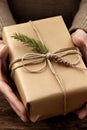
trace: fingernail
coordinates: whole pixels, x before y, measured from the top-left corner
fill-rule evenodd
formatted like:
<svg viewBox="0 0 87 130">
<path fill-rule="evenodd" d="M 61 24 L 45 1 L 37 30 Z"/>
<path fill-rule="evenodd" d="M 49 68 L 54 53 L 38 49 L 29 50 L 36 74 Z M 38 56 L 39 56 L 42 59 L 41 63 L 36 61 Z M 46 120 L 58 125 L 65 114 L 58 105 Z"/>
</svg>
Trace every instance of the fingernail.
<svg viewBox="0 0 87 130">
<path fill-rule="evenodd" d="M 21 120 L 24 122 L 28 122 L 28 118 L 23 116 L 22 118 L 21 116 Z"/>
</svg>

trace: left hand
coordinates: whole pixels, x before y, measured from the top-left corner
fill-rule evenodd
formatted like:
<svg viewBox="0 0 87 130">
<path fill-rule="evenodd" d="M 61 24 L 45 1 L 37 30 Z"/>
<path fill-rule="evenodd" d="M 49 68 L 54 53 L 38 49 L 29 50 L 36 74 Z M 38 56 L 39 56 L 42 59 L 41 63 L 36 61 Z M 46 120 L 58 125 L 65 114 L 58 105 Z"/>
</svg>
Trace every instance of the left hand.
<svg viewBox="0 0 87 130">
<path fill-rule="evenodd" d="M 80 29 L 77 29 L 71 36 L 74 44 L 79 48 L 82 54 L 84 60 L 87 66 L 87 33 L 84 31 Z M 79 118 L 80 119 L 84 119 L 87 115 L 87 103 L 83 106 L 85 107 L 83 107 L 79 110 L 77 111 L 79 112 L 76 112 Z"/>
<path fill-rule="evenodd" d="M 10 81 L 8 81 L 8 76 L 9 74 L 7 72 L 7 64 L 6 64 L 8 53 L 8 47 L 6 45 L 2 44 L 2 41 L 0 41 L 0 93 L 2 93 L 7 101 L 8 101 L 11 106 L 16 113 L 21 119 L 22 121 L 27 122 L 28 120 L 27 113 L 25 108 L 23 104 L 18 98 L 12 89 L 11 84 L 10 86 Z"/>
</svg>

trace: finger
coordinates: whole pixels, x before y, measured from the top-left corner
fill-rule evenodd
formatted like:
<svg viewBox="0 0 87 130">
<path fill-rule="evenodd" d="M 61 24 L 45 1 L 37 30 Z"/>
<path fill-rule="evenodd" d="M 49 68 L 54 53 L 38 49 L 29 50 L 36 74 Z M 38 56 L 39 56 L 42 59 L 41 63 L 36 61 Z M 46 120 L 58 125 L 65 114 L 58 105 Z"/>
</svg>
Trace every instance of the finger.
<svg viewBox="0 0 87 130">
<path fill-rule="evenodd" d="M 8 46 L 7 46 L 4 44 L 0 44 L 0 58 L 4 58 L 5 59 L 8 55 Z"/>
<path fill-rule="evenodd" d="M 6 45 L 2 44 L 0 44 L 0 70 L 1 76 L 2 74 L 5 79 L 6 79 L 7 76 L 8 78 L 9 72 L 8 74 L 9 68 L 8 70 L 9 66 L 9 65 L 7 61 L 8 61 L 8 57 L 7 59 L 8 55 L 8 47 Z"/>
<path fill-rule="evenodd" d="M 79 119 L 84 119 L 87 115 L 87 108 L 85 107 L 83 108 L 77 112 Z"/>
<path fill-rule="evenodd" d="M 26 111 L 24 106 L 20 101 L 15 95 L 11 89 L 5 82 L 1 81 L 0 84 L 0 90 L 4 95 L 5 97 L 8 101 L 13 109 L 21 119 L 22 120 L 25 122 L 28 121 L 27 114 L 26 116 Z"/>
<path fill-rule="evenodd" d="M 74 43 L 77 47 L 83 47 L 87 41 L 87 33 L 84 31 L 80 29 L 79 29 L 75 31 L 71 36 Z"/>
<path fill-rule="evenodd" d="M 24 107 L 24 105 L 22 109 L 20 107 L 21 111 L 18 108 L 15 107 L 15 105 L 13 103 L 10 102 L 10 104 L 13 109 L 21 119 L 22 121 L 27 122 L 28 120 L 27 116 L 26 116 L 26 111 Z M 18 110 L 19 112 L 17 112 Z M 20 105 L 22 105 L 20 104 Z M 8 100 L 8 99 L 7 99 Z M 8 102 L 9 102 L 9 101 Z M 21 102 L 20 102 L 21 103 Z M 18 105 L 18 104 L 17 104 Z"/>
</svg>

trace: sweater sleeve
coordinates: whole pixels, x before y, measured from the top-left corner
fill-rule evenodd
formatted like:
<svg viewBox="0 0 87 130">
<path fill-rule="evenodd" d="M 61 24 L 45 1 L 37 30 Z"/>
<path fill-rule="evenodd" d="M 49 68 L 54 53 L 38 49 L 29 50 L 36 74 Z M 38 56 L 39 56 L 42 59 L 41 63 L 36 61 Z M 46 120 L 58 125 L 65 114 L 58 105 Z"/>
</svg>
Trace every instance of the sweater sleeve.
<svg viewBox="0 0 87 130">
<path fill-rule="evenodd" d="M 72 25 L 69 31 L 71 32 L 71 33 L 77 29 L 81 29 L 87 32 L 87 0 L 82 0 L 80 4 L 78 12 L 76 14 L 72 23 Z"/>
<path fill-rule="evenodd" d="M 2 36 L 2 30 L 4 26 L 6 26 L 10 25 L 15 24 L 15 22 L 10 11 L 7 0 L 0 0 L 0 40 Z"/>
</svg>

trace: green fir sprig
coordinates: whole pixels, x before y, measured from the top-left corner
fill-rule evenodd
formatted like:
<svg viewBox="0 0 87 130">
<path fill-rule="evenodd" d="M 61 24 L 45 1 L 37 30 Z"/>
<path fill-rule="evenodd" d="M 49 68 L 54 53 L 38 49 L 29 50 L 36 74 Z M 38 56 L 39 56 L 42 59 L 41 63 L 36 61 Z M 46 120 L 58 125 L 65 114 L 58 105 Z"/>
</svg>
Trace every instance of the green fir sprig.
<svg viewBox="0 0 87 130">
<path fill-rule="evenodd" d="M 28 46 L 33 48 L 33 50 L 37 52 L 42 54 L 46 54 L 48 51 L 48 49 L 41 41 L 37 40 L 33 39 L 35 38 L 30 38 L 27 36 L 23 34 L 19 33 L 14 33 L 14 35 L 12 37 L 17 40 L 22 42 L 24 44 Z"/>
</svg>

